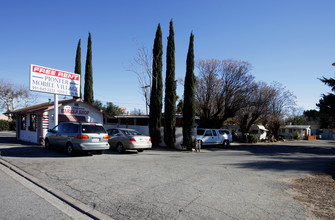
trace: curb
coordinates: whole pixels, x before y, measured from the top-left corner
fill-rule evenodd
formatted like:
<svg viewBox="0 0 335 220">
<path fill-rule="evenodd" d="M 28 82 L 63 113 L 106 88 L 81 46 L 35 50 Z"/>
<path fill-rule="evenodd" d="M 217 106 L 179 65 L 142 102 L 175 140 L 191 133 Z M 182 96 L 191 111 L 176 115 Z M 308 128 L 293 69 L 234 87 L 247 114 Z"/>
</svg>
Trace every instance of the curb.
<svg viewBox="0 0 335 220">
<path fill-rule="evenodd" d="M 22 170 L 13 165 L 6 161 L 0 158 L 0 163 L 32 183 L 37 186 L 54 196 L 67 204 L 78 211 L 84 214 L 93 219 L 112 220 L 113 218 L 104 214 L 73 198 L 67 195 L 61 191 L 54 188 L 50 186 L 44 182 L 36 178 Z"/>
</svg>

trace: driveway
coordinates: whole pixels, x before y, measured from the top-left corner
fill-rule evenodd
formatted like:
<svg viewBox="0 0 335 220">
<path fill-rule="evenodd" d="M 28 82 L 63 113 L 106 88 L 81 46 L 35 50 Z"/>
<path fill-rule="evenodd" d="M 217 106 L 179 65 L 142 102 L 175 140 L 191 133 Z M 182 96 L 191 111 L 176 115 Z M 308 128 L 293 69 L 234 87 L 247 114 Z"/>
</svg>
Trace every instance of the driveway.
<svg viewBox="0 0 335 220">
<path fill-rule="evenodd" d="M 305 176 L 315 172 L 324 172 L 330 162 L 335 161 L 335 141 L 310 141 L 288 142 L 277 144 L 243 145 L 233 144 L 228 149 L 214 148 L 205 148 L 201 153 L 160 150 L 149 150 L 142 153 L 131 152 L 124 154 L 119 154 L 115 152 L 108 152 L 102 155 L 69 157 L 61 152 L 45 150 L 42 146 L 16 143 L 13 139 L 13 134 L 0 133 L 0 149 L 2 158 L 42 181 L 72 197 L 116 219 L 306 219 L 306 213 L 303 205 L 291 197 L 287 192 L 290 187 L 289 179 Z"/>
</svg>

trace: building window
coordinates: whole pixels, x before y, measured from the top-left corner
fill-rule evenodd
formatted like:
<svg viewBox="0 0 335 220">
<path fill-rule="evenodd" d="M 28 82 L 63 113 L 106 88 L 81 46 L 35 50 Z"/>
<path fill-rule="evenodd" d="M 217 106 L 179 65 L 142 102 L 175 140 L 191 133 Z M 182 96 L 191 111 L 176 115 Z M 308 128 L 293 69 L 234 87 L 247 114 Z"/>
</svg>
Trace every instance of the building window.
<svg viewBox="0 0 335 220">
<path fill-rule="evenodd" d="M 31 114 L 30 117 L 30 123 L 29 130 L 32 131 L 36 131 L 36 119 L 37 119 L 35 114 Z"/>
<path fill-rule="evenodd" d="M 292 134 L 293 133 L 293 129 L 289 129 L 289 133 Z"/>
<path fill-rule="evenodd" d="M 21 115 L 21 130 L 26 130 L 26 115 Z"/>
</svg>

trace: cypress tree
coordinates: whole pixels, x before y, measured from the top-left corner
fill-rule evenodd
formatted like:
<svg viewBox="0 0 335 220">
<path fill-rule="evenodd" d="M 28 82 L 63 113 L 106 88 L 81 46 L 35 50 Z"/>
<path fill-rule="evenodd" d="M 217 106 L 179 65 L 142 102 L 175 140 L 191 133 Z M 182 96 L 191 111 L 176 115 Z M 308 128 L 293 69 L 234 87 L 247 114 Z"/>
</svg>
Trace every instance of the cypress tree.
<svg viewBox="0 0 335 220">
<path fill-rule="evenodd" d="M 154 42 L 153 53 L 152 76 L 152 85 L 150 97 L 150 105 L 149 126 L 149 130 L 153 146 L 159 146 L 161 138 L 160 133 L 161 122 L 162 104 L 162 57 L 163 53 L 162 38 L 162 33 L 161 28 L 159 23 L 158 25 Z"/>
<path fill-rule="evenodd" d="M 92 60 L 92 52 L 91 43 L 92 45 L 91 38 L 91 33 L 89 33 L 87 51 L 86 61 L 85 72 L 85 79 L 84 96 L 84 100 L 92 104 L 94 103 L 93 88 L 93 79 Z"/>
<path fill-rule="evenodd" d="M 187 57 L 187 63 L 184 90 L 184 97 L 183 120 L 183 142 L 184 146 L 186 146 L 188 150 L 190 150 L 195 147 L 195 143 L 192 139 L 192 129 L 194 128 L 195 122 L 195 91 L 194 87 L 195 87 L 194 64 L 194 37 L 193 33 L 191 33 L 189 47 Z"/>
<path fill-rule="evenodd" d="M 77 46 L 75 62 L 75 68 L 74 73 L 79 74 L 80 74 L 80 79 L 82 82 L 81 77 L 81 40 L 80 38 Z M 82 98 L 81 84 L 80 82 L 80 86 L 79 97 Z M 72 98 L 76 98 L 78 97 L 74 97 Z"/>
<path fill-rule="evenodd" d="M 176 93 L 175 70 L 175 48 L 174 37 L 173 22 L 171 19 L 170 24 L 169 36 L 168 39 L 167 48 L 166 63 L 167 61 L 166 68 L 165 93 L 165 100 L 164 123 L 164 142 L 168 147 L 173 148 L 175 141 L 175 135 L 176 113 Z"/>
</svg>

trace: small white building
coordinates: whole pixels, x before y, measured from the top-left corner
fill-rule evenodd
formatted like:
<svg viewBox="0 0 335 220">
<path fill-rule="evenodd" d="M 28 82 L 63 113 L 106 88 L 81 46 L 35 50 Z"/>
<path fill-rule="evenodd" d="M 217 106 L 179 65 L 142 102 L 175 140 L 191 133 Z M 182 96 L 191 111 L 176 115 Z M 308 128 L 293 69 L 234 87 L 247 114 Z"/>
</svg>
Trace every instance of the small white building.
<svg viewBox="0 0 335 220">
<path fill-rule="evenodd" d="M 47 132 L 55 126 L 54 113 L 54 102 L 48 102 L 16 110 L 9 113 L 15 115 L 16 115 L 16 136 L 18 140 L 20 140 L 38 144 L 42 142 Z M 64 122 L 92 122 L 104 124 L 107 119 L 112 117 L 100 109 L 86 102 L 81 99 L 72 99 L 70 100 L 64 100 L 58 102 L 58 124 Z"/>
<path fill-rule="evenodd" d="M 299 138 L 303 139 L 303 138 L 311 135 L 311 125 L 283 125 L 285 126 L 281 126 L 279 130 L 279 135 L 283 137 L 285 139 L 293 139 L 294 137 L 297 133 L 298 132 L 300 137 Z"/>
<path fill-rule="evenodd" d="M 253 134 L 257 135 L 259 141 L 263 141 L 267 139 L 267 132 L 270 130 L 266 129 L 263 125 L 254 125 L 251 127 L 252 133 Z"/>
</svg>

